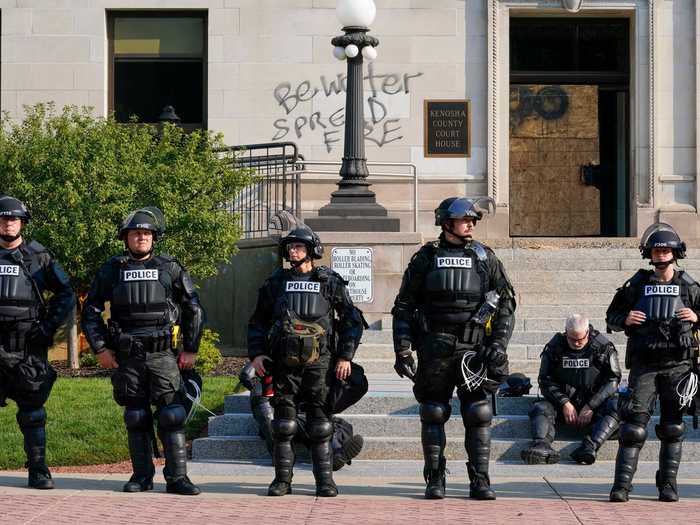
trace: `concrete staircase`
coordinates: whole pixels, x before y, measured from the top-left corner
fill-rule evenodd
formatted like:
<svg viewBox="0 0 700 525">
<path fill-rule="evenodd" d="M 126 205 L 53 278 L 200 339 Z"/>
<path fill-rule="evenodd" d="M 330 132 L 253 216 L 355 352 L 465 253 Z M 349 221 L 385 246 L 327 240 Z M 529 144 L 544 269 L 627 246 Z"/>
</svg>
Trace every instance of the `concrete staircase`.
<svg viewBox="0 0 700 525">
<path fill-rule="evenodd" d="M 540 351 L 555 331 L 563 330 L 564 320 L 571 312 L 587 315 L 595 327 L 604 332 L 605 312 L 617 288 L 639 268 L 643 266 L 638 250 L 630 248 L 588 248 L 542 249 L 506 248 L 495 251 L 504 263 L 517 293 L 516 327 L 508 349 L 512 372 L 522 372 L 531 378 L 536 388 Z M 382 330 L 366 331 L 356 357 L 369 375 L 370 393 L 343 415 L 366 440 L 360 459 L 421 459 L 419 408 L 412 395 L 410 381 L 398 378 L 393 371 L 393 353 L 390 326 Z M 198 460 L 262 459 L 268 456 L 250 413 L 247 393 L 226 397 L 225 415 L 209 419 L 209 437 L 196 440 L 193 445 L 193 457 Z M 519 398 L 498 398 L 497 415 L 494 420 L 492 458 L 499 460 L 519 460 L 519 451 L 531 441 L 527 413 L 534 396 Z M 465 459 L 462 427 L 457 399 L 453 399 L 453 416 L 447 425 L 447 455 L 449 459 Z M 690 418 L 686 422 L 689 432 L 684 447 L 684 458 L 700 460 L 700 432 L 692 430 Z M 653 429 L 655 417 L 650 424 L 648 441 L 642 452 L 642 461 L 657 461 L 659 444 Z M 557 436 L 556 448 L 563 450 L 562 458 L 576 446 L 579 438 L 569 431 L 560 431 Z M 700 250 L 691 250 L 683 267 L 700 279 Z M 604 446 L 599 455 L 600 460 L 614 460 L 618 443 L 610 441 Z M 626 338 L 621 334 L 608 335 L 618 348 L 621 364 L 624 360 Z"/>
</svg>

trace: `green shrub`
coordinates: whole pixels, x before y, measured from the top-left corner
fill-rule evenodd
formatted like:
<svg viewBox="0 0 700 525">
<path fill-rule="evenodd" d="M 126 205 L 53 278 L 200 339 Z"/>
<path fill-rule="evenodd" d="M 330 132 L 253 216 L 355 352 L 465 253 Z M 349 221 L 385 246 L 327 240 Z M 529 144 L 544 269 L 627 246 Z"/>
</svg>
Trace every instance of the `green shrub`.
<svg viewBox="0 0 700 525">
<path fill-rule="evenodd" d="M 204 330 L 197 356 L 195 367 L 198 372 L 202 375 L 206 375 L 212 372 L 217 366 L 223 362 L 223 357 L 220 351 L 216 345 L 220 342 L 220 337 L 218 333 L 208 328 Z"/>
<path fill-rule="evenodd" d="M 81 368 L 84 367 L 93 367 L 97 366 L 98 362 L 97 357 L 93 353 L 88 351 L 89 352 L 83 352 L 80 356 L 79 363 Z"/>
</svg>

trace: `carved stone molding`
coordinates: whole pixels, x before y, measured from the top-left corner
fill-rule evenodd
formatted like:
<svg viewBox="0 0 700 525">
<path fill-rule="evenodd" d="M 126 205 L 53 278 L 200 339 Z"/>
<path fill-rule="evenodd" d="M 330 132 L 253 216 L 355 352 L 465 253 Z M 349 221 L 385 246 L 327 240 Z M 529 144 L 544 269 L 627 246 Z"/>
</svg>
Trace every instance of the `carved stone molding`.
<svg viewBox="0 0 700 525">
<path fill-rule="evenodd" d="M 509 24 L 511 9 L 521 12 L 540 10 L 548 14 L 568 14 L 559 0 L 488 0 L 488 155 L 487 162 L 489 195 L 500 205 L 508 205 L 507 189 L 502 192 L 498 182 L 508 181 L 508 123 L 507 114 L 509 110 L 508 99 L 509 75 Z M 648 82 L 649 92 L 648 108 L 649 116 L 648 142 L 649 146 L 648 167 L 648 180 L 638 182 L 647 185 L 648 196 L 641 197 L 637 180 L 637 173 L 630 173 L 630 179 L 635 185 L 637 207 L 654 207 L 656 191 L 656 91 L 655 87 L 656 8 L 653 0 L 586 0 L 577 16 L 586 16 L 586 12 L 595 11 L 597 15 L 602 11 L 628 12 L 635 15 L 641 8 L 648 9 L 649 57 L 649 71 L 648 78 L 637 77 L 634 81 L 638 91 L 639 82 Z M 638 172 L 642 163 L 640 158 L 633 159 L 631 168 Z M 633 157 L 638 156 L 638 139 L 631 145 Z M 640 41 L 634 34 L 635 43 Z M 633 116 L 637 111 L 631 107 Z M 637 47 L 637 54 L 643 51 Z M 634 129 L 634 119 L 630 125 Z"/>
</svg>

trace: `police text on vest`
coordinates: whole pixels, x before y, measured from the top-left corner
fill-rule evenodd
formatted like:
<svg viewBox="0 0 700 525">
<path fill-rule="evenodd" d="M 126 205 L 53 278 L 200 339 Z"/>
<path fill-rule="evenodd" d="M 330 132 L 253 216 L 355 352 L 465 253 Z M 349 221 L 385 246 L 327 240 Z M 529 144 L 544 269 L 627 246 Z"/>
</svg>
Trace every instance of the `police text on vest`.
<svg viewBox="0 0 700 525">
<path fill-rule="evenodd" d="M 286 292 L 299 292 L 316 293 L 320 293 L 320 282 L 298 281 L 287 281 L 285 289 Z"/>
<path fill-rule="evenodd" d="M 576 369 L 581 368 L 589 368 L 589 358 L 562 358 L 562 364 L 563 368 L 572 368 Z"/>
<path fill-rule="evenodd" d="M 158 269 L 145 269 L 141 270 L 124 270 L 124 281 L 153 281 L 158 280 Z"/>
<path fill-rule="evenodd" d="M 437 257 L 437 268 L 463 268 L 468 269 L 472 268 L 472 259 L 465 257 Z"/>
<path fill-rule="evenodd" d="M 646 285 L 644 291 L 645 296 L 679 296 L 680 292 L 680 287 L 677 285 Z"/>
<path fill-rule="evenodd" d="M 19 276 L 19 272 L 20 268 L 18 265 L 0 265 L 0 276 Z"/>
</svg>

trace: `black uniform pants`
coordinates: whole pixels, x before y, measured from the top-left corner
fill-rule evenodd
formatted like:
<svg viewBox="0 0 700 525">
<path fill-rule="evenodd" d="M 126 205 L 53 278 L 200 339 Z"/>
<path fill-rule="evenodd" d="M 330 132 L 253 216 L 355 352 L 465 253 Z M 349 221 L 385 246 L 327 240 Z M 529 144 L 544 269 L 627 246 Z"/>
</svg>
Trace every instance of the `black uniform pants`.
<svg viewBox="0 0 700 525">
<path fill-rule="evenodd" d="M 555 437 L 557 424 L 566 424 L 564 420 L 562 406 L 557 406 L 546 400 L 542 399 L 534 403 L 529 413 L 533 437 L 534 440 L 539 440 L 553 443 Z M 593 415 L 589 429 L 595 429 L 599 422 L 606 416 L 611 416 L 618 420 L 619 418 L 617 411 L 617 396 L 614 396 L 593 411 Z M 583 406 L 573 405 L 578 413 Z"/>
<path fill-rule="evenodd" d="M 113 392 L 115 401 L 122 406 L 137 408 L 143 408 L 153 404 L 159 407 L 181 402 L 179 394 L 181 387 L 181 375 L 176 358 L 171 350 L 133 355 L 119 359 L 119 367 L 112 376 Z"/>
<path fill-rule="evenodd" d="M 681 424 L 685 409 L 681 409 L 677 389 L 679 383 L 688 373 L 692 367 L 690 360 L 686 360 L 666 365 L 640 364 L 633 364 L 629 376 L 629 388 L 627 393 L 621 396 L 620 405 L 620 414 L 623 422 L 645 427 L 653 414 L 656 401 L 658 396 L 660 408 L 660 424 Z"/>
<path fill-rule="evenodd" d="M 25 351 L 5 352 L 0 346 L 0 406 L 5 406 L 6 399 L 15 400 L 21 410 L 36 410 L 44 406 L 49 396 L 57 376 L 56 372 L 49 363 L 47 357 L 47 349 L 30 347 Z"/>
<path fill-rule="evenodd" d="M 292 420 L 296 418 L 296 407 L 301 403 L 308 419 L 328 417 L 326 406 L 328 390 L 331 383 L 333 371 L 330 367 L 331 360 L 329 352 L 323 352 L 317 362 L 298 367 L 288 367 L 276 360 L 273 371 L 274 398 L 272 402 L 275 410 L 275 419 L 285 419 Z"/>
</svg>

